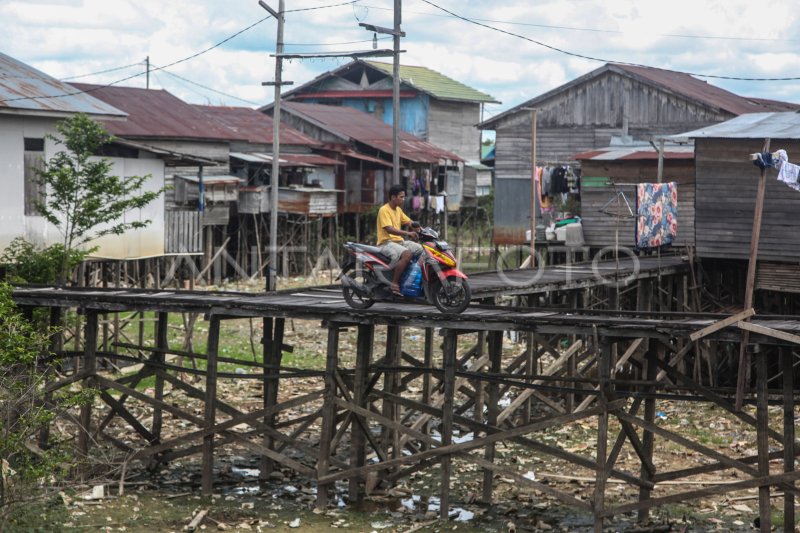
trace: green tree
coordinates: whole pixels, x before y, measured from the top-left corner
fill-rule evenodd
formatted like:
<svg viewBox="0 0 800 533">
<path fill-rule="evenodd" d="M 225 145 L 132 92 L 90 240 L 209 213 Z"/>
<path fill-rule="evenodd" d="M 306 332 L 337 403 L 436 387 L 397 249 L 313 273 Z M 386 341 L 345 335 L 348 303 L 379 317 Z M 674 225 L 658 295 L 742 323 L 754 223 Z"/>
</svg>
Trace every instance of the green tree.
<svg viewBox="0 0 800 533">
<path fill-rule="evenodd" d="M 102 126 L 84 114 L 78 114 L 57 124 L 60 137 L 50 136 L 57 144 L 66 147 L 46 162 L 39 176 L 47 191 L 46 201 L 37 203 L 40 213 L 62 233 L 64 253 L 59 274 L 59 283 L 66 281 L 71 253 L 73 249 L 98 237 L 109 234 L 121 234 L 128 230 L 146 227 L 151 220 L 125 222 L 122 217 L 131 210 L 143 208 L 158 197 L 163 191 L 142 191 L 142 186 L 150 176 L 119 177 L 111 174 L 112 165 L 109 159 L 94 157 L 104 145 L 114 139 Z"/>
</svg>

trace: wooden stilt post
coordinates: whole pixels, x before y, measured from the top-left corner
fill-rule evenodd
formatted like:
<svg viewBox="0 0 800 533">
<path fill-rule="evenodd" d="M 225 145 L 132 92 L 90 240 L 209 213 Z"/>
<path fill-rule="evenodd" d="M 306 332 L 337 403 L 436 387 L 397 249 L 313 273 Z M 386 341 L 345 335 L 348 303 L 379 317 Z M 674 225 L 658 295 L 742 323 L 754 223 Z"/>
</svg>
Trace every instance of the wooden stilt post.
<svg viewBox="0 0 800 533">
<path fill-rule="evenodd" d="M 214 427 L 216 420 L 217 361 L 220 333 L 220 317 L 212 315 L 209 321 L 209 330 L 207 342 L 206 381 L 204 404 L 204 427 L 208 430 Z M 202 494 L 206 496 L 213 494 L 214 444 L 214 433 L 203 436 L 202 451 L 202 477 L 201 486 Z"/>
<path fill-rule="evenodd" d="M 328 334 L 325 377 L 324 406 L 322 412 L 322 423 L 319 454 L 317 465 L 317 480 L 328 474 L 331 452 L 331 442 L 335 433 L 336 419 L 336 409 L 334 400 L 336 393 L 335 375 L 338 361 L 339 327 L 335 322 L 328 325 Z M 324 484 L 317 487 L 316 508 L 323 509 L 328 505 L 329 497 L 329 490 L 332 484 Z"/>
<path fill-rule="evenodd" d="M 433 350 L 434 332 L 433 328 L 426 328 L 424 339 L 424 356 L 423 365 L 426 371 L 423 375 L 422 398 L 423 405 L 430 405 L 432 391 L 431 376 L 430 372 L 433 368 Z M 426 421 L 420 429 L 424 434 L 428 435 L 430 426 L 429 421 Z M 431 446 L 427 443 L 423 443 L 423 450 L 428 450 Z"/>
<path fill-rule="evenodd" d="M 497 375 L 502 373 L 502 348 L 503 332 L 497 331 L 493 331 L 488 334 L 488 349 L 490 361 L 490 374 Z M 500 388 L 498 382 L 493 379 L 488 384 L 488 425 L 493 426 L 497 424 L 498 415 L 500 411 L 499 401 L 500 399 Z M 491 503 L 494 472 L 485 468 L 483 473 L 482 494 L 482 500 L 486 503 Z M 495 454 L 495 444 L 491 443 L 486 446 L 484 453 L 484 459 L 493 463 Z"/>
<path fill-rule="evenodd" d="M 663 359 L 665 352 L 663 345 L 659 343 L 655 354 L 648 350 L 646 359 L 644 372 L 645 378 L 648 382 L 654 383 L 657 375 L 657 366 L 653 360 L 654 357 Z M 654 433 L 645 429 L 643 431 L 642 446 L 646 460 L 653 465 L 654 441 Z M 655 424 L 656 405 L 656 399 L 652 396 L 648 396 L 644 402 L 644 418 L 647 423 L 651 424 Z M 640 473 L 641 480 L 653 482 L 653 475 L 646 467 L 643 460 Z M 651 489 L 644 487 L 640 487 L 639 492 L 639 502 L 649 500 L 651 496 Z M 639 509 L 637 520 L 641 523 L 646 522 L 649 518 L 649 508 Z M 647 392 L 651 393 L 655 393 L 655 385 L 647 385 Z"/>
<path fill-rule="evenodd" d="M 84 334 L 84 343 L 83 370 L 86 375 L 83 381 L 83 385 L 85 389 L 91 389 L 94 385 L 96 369 L 96 357 L 98 337 L 98 312 L 91 310 L 87 310 Z M 80 409 L 80 427 L 77 440 L 77 451 L 79 459 L 85 463 L 81 469 L 82 474 L 86 472 L 85 464 L 88 454 L 90 443 L 92 405 L 89 400 Z"/>
<path fill-rule="evenodd" d="M 399 340 L 400 332 L 400 327 L 392 325 L 387 326 L 386 341 L 386 351 L 385 364 L 389 367 L 398 367 L 400 360 Z M 392 449 L 391 458 L 399 457 L 399 435 L 397 431 L 391 428 L 383 427 L 382 432 L 382 446 L 388 458 L 390 455 L 388 450 Z M 384 372 L 384 391 L 390 394 L 395 394 L 397 391 L 397 381 L 398 373 L 393 370 Z M 393 401 L 384 399 L 383 403 L 382 412 L 383 416 L 392 420 L 397 420 L 397 406 Z"/>
<path fill-rule="evenodd" d="M 265 409 L 277 404 L 280 382 L 278 378 L 282 361 L 282 350 L 285 328 L 285 318 L 275 318 L 273 331 L 273 319 L 264 318 L 264 348 L 263 352 L 264 360 L 263 364 L 265 378 L 263 388 L 263 404 Z M 275 467 L 275 461 L 262 455 L 260 479 L 266 479 Z M 275 444 L 273 437 L 265 434 L 264 439 L 265 448 L 274 449 Z M 272 414 L 265 418 L 265 424 L 270 427 L 275 426 L 276 415 Z"/>
<path fill-rule="evenodd" d="M 357 348 L 353 394 L 353 401 L 358 407 L 367 408 L 366 391 L 368 385 L 369 367 L 372 355 L 374 336 L 374 324 L 363 324 L 358 326 Z M 365 431 L 367 431 L 367 419 L 359 415 L 354 415 L 360 423 L 351 424 L 351 439 L 350 462 L 351 469 L 365 466 L 366 456 L 366 446 Z M 361 488 L 363 480 L 352 476 L 349 480 L 349 489 L 350 501 L 359 506 L 363 504 L 364 492 Z"/>
<path fill-rule="evenodd" d="M 789 347 L 780 347 L 783 388 L 783 418 L 784 434 L 783 438 L 784 448 L 784 472 L 793 472 L 795 468 L 795 424 L 794 401 L 793 353 Z M 790 491 L 784 489 L 784 532 L 789 533 L 794 532 L 795 516 L 795 495 Z M 792 486 L 796 485 L 791 481 Z"/>
<path fill-rule="evenodd" d="M 475 395 L 473 413 L 473 418 L 478 422 L 482 422 L 485 402 L 485 389 L 483 381 L 480 377 L 476 377 L 474 380 Z M 476 359 L 480 359 L 483 357 L 486 343 L 486 332 L 480 331 L 478 334 L 476 355 L 475 355 Z M 483 367 L 476 369 L 478 373 L 482 372 Z"/>
<path fill-rule="evenodd" d="M 262 318 L 262 374 L 264 378 L 262 381 L 262 404 L 264 409 L 268 408 L 270 404 L 270 400 L 272 383 L 271 360 L 273 337 L 273 318 L 269 317 Z M 262 455 L 260 459 L 260 466 L 259 479 L 263 481 L 269 479 L 269 475 L 273 470 L 274 464 L 267 456 Z M 265 433 L 263 439 L 263 443 L 265 447 L 269 448 L 273 441 L 272 437 Z M 271 416 L 266 416 L 264 420 L 265 424 L 270 425 Z"/>
<path fill-rule="evenodd" d="M 164 312 L 159 312 L 157 321 L 155 334 L 156 340 L 156 348 L 151 357 L 154 363 L 160 367 L 165 364 L 165 353 L 168 348 L 168 313 Z M 152 433 L 154 437 L 154 442 L 150 444 L 156 444 L 160 441 L 163 419 L 163 415 L 161 407 L 156 404 L 153 409 Z M 157 373 L 155 377 L 154 395 L 156 400 L 163 401 L 164 389 L 164 381 L 163 374 Z"/>
<path fill-rule="evenodd" d="M 442 414 L 441 442 L 442 446 L 449 446 L 452 442 L 453 416 L 455 385 L 456 355 L 456 331 L 448 329 L 444 333 L 443 368 L 444 372 L 443 379 L 444 380 Z M 441 462 L 440 511 L 440 519 L 447 520 L 449 512 L 451 467 L 451 455 L 443 455 Z"/>
<path fill-rule="evenodd" d="M 755 279 L 757 268 L 757 261 L 766 185 L 766 167 L 761 170 L 758 184 L 751 238 L 749 258 L 743 309 L 747 310 L 753 307 L 753 297 L 755 285 Z M 743 329 L 741 339 L 737 378 L 736 400 L 735 404 L 737 409 L 741 409 L 743 403 L 744 391 L 748 384 L 750 372 L 750 354 L 748 350 L 749 332 Z M 770 148 L 770 139 L 766 138 L 764 144 L 763 151 L 767 152 Z"/>
<path fill-rule="evenodd" d="M 610 399 L 608 395 L 609 389 L 611 348 L 608 339 L 602 338 L 598 350 L 599 403 L 604 410 L 598 415 L 598 428 L 596 452 L 596 476 L 593 507 L 594 515 L 594 532 L 603 533 L 603 513 L 605 509 L 605 491 L 607 476 L 606 464 L 609 415 L 607 407 L 607 403 Z"/>
<path fill-rule="evenodd" d="M 54 331 L 50 339 L 49 349 L 52 354 L 60 354 L 63 350 L 64 339 L 62 330 L 63 324 L 63 310 L 59 307 L 51 307 L 49 323 L 52 332 Z M 39 432 L 38 441 L 40 448 L 47 449 L 49 441 L 50 428 L 50 424 L 45 424 Z M 45 402 L 50 403 L 53 397 L 53 392 L 46 392 L 44 398 Z M 45 387 L 50 380 L 50 374 L 46 378 Z"/>
<path fill-rule="evenodd" d="M 770 475 L 769 458 L 769 439 L 768 430 L 769 426 L 768 411 L 768 370 L 766 353 L 756 353 L 757 406 L 756 410 L 758 467 L 759 476 L 766 477 Z M 759 486 L 759 504 L 760 532 L 769 533 L 771 529 L 770 494 L 770 485 Z"/>
</svg>

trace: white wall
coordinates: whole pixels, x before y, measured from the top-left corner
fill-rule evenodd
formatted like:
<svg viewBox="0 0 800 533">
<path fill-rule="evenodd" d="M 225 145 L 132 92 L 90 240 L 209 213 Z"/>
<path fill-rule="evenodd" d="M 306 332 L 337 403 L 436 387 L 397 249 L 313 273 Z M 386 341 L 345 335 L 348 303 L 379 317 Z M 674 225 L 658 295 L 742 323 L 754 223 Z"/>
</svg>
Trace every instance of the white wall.
<svg viewBox="0 0 800 533">
<path fill-rule="evenodd" d="M 99 246 L 98 250 L 91 257 L 114 259 L 132 259 L 159 256 L 164 254 L 165 247 L 164 204 L 163 194 L 143 209 L 129 212 L 124 217 L 125 222 L 150 220 L 151 222 L 146 228 L 131 230 L 122 235 L 108 235 L 91 241 L 88 246 Z M 113 162 L 112 174 L 125 177 L 151 175 L 151 178 L 146 180 L 143 186 L 143 191 L 154 191 L 164 187 L 164 162 L 159 159 L 134 159 L 108 158 Z"/>
<path fill-rule="evenodd" d="M 58 232 L 41 217 L 25 217 L 24 212 L 24 138 L 43 138 L 47 133 L 55 134 L 56 119 L 24 117 L 0 114 L 0 191 L 0 249 L 5 249 L 14 238 L 22 236 L 31 242 L 43 245 L 58 241 Z M 56 144 L 51 140 L 45 140 L 45 158 L 51 158 L 56 153 Z"/>
<path fill-rule="evenodd" d="M 5 249 L 13 239 L 20 236 L 35 244 L 48 245 L 61 242 L 62 236 L 58 229 L 48 223 L 41 216 L 24 216 L 24 166 L 23 162 L 24 138 L 41 138 L 48 134 L 55 134 L 56 119 L 25 117 L 0 114 L 0 214 L 0 250 Z M 94 256 L 107 258 L 124 259 L 162 255 L 164 251 L 164 204 L 163 195 L 139 213 L 128 213 L 127 218 L 149 219 L 153 221 L 148 228 L 131 232 L 121 236 L 108 236 L 89 244 L 101 246 Z M 157 190 L 164 185 L 164 165 L 161 159 L 128 159 L 112 158 L 114 174 L 125 176 L 152 174 L 152 179 L 147 180 L 145 190 Z M 54 141 L 46 139 L 44 156 L 47 161 L 64 145 L 56 145 Z"/>
</svg>

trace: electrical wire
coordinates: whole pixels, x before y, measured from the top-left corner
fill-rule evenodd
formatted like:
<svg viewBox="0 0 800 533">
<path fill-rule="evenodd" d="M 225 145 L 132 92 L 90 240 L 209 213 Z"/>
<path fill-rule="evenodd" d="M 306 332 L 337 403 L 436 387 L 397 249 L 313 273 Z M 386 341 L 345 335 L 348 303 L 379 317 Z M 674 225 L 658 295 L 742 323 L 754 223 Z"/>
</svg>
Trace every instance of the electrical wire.
<svg viewBox="0 0 800 533">
<path fill-rule="evenodd" d="M 113 82 L 83 91 L 76 91 L 67 93 L 52 95 L 29 97 L 17 97 L 0 100 L 0 103 L 10 102 L 24 100 L 37 100 L 50 99 L 71 96 L 84 93 L 88 93 L 112 86 L 137 77 L 141 76 L 147 72 L 141 72 Z M 150 72 L 161 70 L 180 64 L 200 56 L 222 45 L 243 33 L 267 20 L 273 17 L 269 16 L 262 18 L 250 25 L 217 43 L 201 51 L 161 67 L 151 69 Z"/>
<path fill-rule="evenodd" d="M 614 34 L 623 34 L 626 32 L 619 30 L 614 30 L 556 25 L 550 25 L 535 23 L 479 18 L 475 17 L 470 20 L 488 23 L 500 24 L 562 30 Z M 752 41 L 775 42 L 789 42 L 800 41 L 800 39 L 766 38 L 750 37 L 733 37 L 702 35 L 678 34 L 655 34 L 656 36 L 661 37 L 695 39 L 716 40 Z M 436 17 L 449 17 L 445 14 L 438 14 L 427 11 L 414 11 L 404 10 L 404 13 L 411 13 Z M 393 8 L 378 6 L 368 6 L 364 6 L 373 9 L 391 11 Z"/>
<path fill-rule="evenodd" d="M 352 0 L 350 1 L 334 4 L 304 8 L 300 8 L 289 10 L 285 10 L 284 13 L 296 12 L 309 11 L 337 7 L 355 4 L 362 0 Z"/>
<path fill-rule="evenodd" d="M 344 42 L 332 43 L 284 43 L 285 46 L 323 46 L 344 45 L 366 43 L 372 43 L 374 39 L 367 39 L 365 40 L 360 40 Z M 379 37 L 376 39 L 380 41 L 385 40 L 391 40 L 393 37 Z"/>
<path fill-rule="evenodd" d="M 108 69 L 96 72 L 63 78 L 59 81 L 64 81 L 73 80 L 86 77 L 103 74 L 116 71 L 122 70 L 136 66 L 142 65 L 142 62 L 138 62 L 129 65 L 113 68 Z"/>
<path fill-rule="evenodd" d="M 202 84 L 196 82 L 171 72 L 162 69 L 162 72 L 168 75 L 183 81 L 204 89 L 215 93 L 224 96 L 246 103 L 253 105 L 261 105 L 261 103 L 251 101 L 217 90 Z"/>
<path fill-rule="evenodd" d="M 570 56 L 597 62 L 608 63 L 613 63 L 630 66 L 649 68 L 658 68 L 643 64 L 622 61 L 605 59 L 581 54 L 562 49 L 528 37 L 492 26 L 458 14 L 436 4 L 429 0 L 420 0 L 423 2 L 452 16 L 453 17 L 472 24 L 478 26 L 527 41 L 556 52 Z M 740 77 L 732 76 L 714 75 L 690 72 L 684 72 L 682 73 L 698 77 L 729 80 L 748 81 L 795 81 L 800 80 L 800 77 L 762 78 Z"/>
</svg>

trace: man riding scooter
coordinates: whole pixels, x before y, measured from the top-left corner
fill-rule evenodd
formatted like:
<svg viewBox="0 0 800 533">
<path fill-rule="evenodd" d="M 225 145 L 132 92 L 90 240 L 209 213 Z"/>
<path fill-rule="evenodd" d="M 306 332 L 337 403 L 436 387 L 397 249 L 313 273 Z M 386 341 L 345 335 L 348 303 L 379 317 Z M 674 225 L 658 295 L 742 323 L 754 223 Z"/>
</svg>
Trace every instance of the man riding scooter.
<svg viewBox="0 0 800 533">
<path fill-rule="evenodd" d="M 391 291 L 396 296 L 403 296 L 400 290 L 399 281 L 413 257 L 423 252 L 422 246 L 418 243 L 408 239 L 417 239 L 417 232 L 404 230 L 404 226 L 414 227 L 415 223 L 402 211 L 401 207 L 405 200 L 406 194 L 404 188 L 400 185 L 393 185 L 389 191 L 389 201 L 379 209 L 377 217 L 377 244 L 381 252 L 389 258 L 394 266 L 393 280 L 391 284 Z"/>
</svg>

